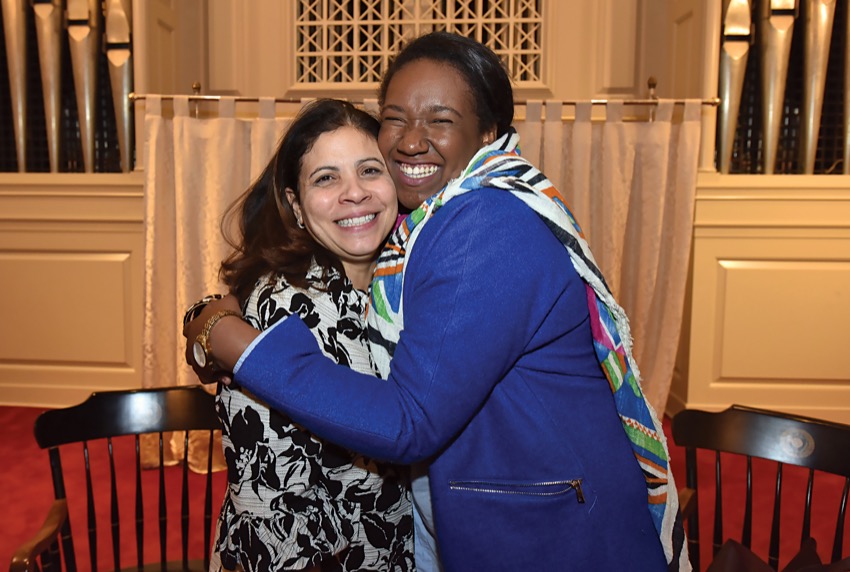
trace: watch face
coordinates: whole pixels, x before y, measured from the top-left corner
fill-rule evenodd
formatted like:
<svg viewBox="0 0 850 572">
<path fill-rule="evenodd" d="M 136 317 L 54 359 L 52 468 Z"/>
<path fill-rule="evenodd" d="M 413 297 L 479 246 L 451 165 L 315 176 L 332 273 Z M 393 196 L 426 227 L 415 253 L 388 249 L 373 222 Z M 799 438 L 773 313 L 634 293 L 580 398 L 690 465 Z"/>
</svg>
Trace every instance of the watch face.
<svg viewBox="0 0 850 572">
<path fill-rule="evenodd" d="M 202 368 L 206 367 L 207 358 L 206 353 L 202 345 L 199 341 L 195 341 L 193 345 L 193 353 L 194 359 L 197 365 Z"/>
</svg>

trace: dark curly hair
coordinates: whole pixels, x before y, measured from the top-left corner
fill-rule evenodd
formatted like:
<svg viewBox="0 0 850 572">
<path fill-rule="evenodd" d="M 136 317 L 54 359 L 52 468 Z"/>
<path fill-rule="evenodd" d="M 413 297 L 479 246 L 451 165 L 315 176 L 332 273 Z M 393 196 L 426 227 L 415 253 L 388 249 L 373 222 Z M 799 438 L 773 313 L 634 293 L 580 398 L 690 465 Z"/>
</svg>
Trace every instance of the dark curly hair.
<svg viewBox="0 0 850 572">
<path fill-rule="evenodd" d="M 272 158 L 257 179 L 238 200 L 228 207 L 222 220 L 222 234 L 235 251 L 221 263 L 220 277 L 234 295 L 243 303 L 254 289 L 258 280 L 267 274 L 281 274 L 292 284 L 301 288 L 309 287 L 306 277 L 313 257 L 323 269 L 334 268 L 345 274 L 338 257 L 316 242 L 306 230 L 297 226 L 294 211 L 284 195 L 286 188 L 294 189 L 296 201 L 300 196 L 299 181 L 302 159 L 311 149 L 321 135 L 349 125 L 376 139 L 380 125 L 375 117 L 346 101 L 334 99 L 318 99 L 304 106 L 282 138 Z M 233 237 L 231 231 L 238 216 L 239 237 Z"/>
<path fill-rule="evenodd" d="M 512 125 L 514 114 L 513 89 L 511 79 L 501 59 L 488 47 L 472 39 L 456 34 L 445 32 L 433 32 L 417 37 L 404 46 L 391 62 L 382 79 L 379 94 L 379 105 L 383 106 L 389 84 L 396 73 L 409 63 L 423 59 L 450 65 L 462 75 L 473 98 L 479 123 L 479 132 L 483 133 L 495 126 L 499 137 L 504 135 Z"/>
</svg>

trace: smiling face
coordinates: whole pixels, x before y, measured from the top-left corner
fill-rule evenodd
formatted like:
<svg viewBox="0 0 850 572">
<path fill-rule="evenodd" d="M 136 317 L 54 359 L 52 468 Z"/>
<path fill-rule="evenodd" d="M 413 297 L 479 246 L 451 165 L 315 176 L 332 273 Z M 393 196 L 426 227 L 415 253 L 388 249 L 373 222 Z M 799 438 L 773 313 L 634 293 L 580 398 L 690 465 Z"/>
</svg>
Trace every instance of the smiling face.
<svg viewBox="0 0 850 572">
<path fill-rule="evenodd" d="M 381 127 L 378 142 L 396 186 L 399 203 L 412 210 L 441 189 L 452 179 L 458 177 L 478 150 L 495 139 L 495 126 L 483 133 L 479 130 L 479 120 L 472 94 L 463 76 L 450 65 L 427 59 L 417 59 L 407 64 L 396 72 L 388 85 L 381 112 Z"/>
<path fill-rule="evenodd" d="M 375 140 L 372 136 L 352 127 L 342 127 L 318 137 L 310 150 L 301 159 L 299 179 L 299 193 L 287 188 L 286 195 L 298 220 L 302 221 L 310 235 L 321 245 L 339 257 L 348 276 L 357 288 L 367 287 L 377 252 L 395 223 L 397 208 L 395 189 Z M 360 279 L 365 275 L 365 283 Z"/>
</svg>

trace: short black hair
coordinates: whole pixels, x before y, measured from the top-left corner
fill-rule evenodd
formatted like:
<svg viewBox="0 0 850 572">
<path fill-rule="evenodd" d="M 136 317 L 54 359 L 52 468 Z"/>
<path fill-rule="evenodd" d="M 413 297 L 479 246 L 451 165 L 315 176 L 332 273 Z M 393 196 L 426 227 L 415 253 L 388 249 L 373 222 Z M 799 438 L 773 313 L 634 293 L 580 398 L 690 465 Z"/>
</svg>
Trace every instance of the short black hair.
<svg viewBox="0 0 850 572">
<path fill-rule="evenodd" d="M 511 79 L 503 62 L 490 48 L 470 38 L 449 32 L 433 32 L 417 37 L 404 46 L 391 62 L 382 79 L 379 94 L 379 104 L 383 106 L 389 85 L 394 75 L 406 65 L 417 60 L 424 59 L 449 65 L 459 72 L 464 79 L 473 97 L 479 122 L 479 132 L 483 133 L 495 125 L 498 137 L 507 132 L 513 121 L 514 112 L 513 91 Z"/>
</svg>

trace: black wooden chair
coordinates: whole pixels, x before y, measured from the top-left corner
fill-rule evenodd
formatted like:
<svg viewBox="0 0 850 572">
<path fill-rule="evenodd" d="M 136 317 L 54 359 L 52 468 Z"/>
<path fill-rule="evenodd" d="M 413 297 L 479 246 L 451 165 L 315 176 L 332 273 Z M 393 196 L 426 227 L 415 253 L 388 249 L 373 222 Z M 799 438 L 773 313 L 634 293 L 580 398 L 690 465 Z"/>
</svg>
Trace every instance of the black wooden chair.
<svg viewBox="0 0 850 572">
<path fill-rule="evenodd" d="M 211 539 L 214 430 L 220 428 L 213 397 L 200 386 L 95 392 L 85 402 L 72 407 L 46 411 L 37 418 L 34 431 L 37 444 L 48 451 L 55 498 L 42 528 L 15 552 L 10 568 L 11 572 L 41 570 L 78 570 L 77 559 L 87 546 L 89 561 L 78 568 L 94 570 L 110 569 L 155 570 L 208 570 Z M 201 430 L 209 434 L 206 474 L 189 474 L 188 462 L 170 467 L 164 466 L 163 432 L 184 431 L 183 454 L 189 455 L 189 430 Z M 140 442 L 141 434 L 159 434 L 159 467 L 151 471 L 143 470 Z M 86 533 L 82 539 L 72 535 L 71 523 L 83 522 L 81 511 L 77 521 L 69 513 L 69 507 L 78 511 L 84 506 Z M 180 527 L 180 550 L 167 550 L 168 526 Z M 158 551 L 152 548 L 147 553 L 159 553 L 156 562 L 145 562 L 145 547 L 149 544 L 158 544 Z M 101 526 L 97 519 L 99 507 L 108 506 L 108 526 Z M 203 533 L 202 553 L 189 558 L 189 545 L 197 547 L 201 529 Z M 122 555 L 121 540 L 132 535 L 135 548 Z M 190 513 L 190 498 L 194 505 L 203 504 L 202 520 Z M 73 498 L 72 482 L 79 483 L 86 493 Z M 69 474 L 75 464 L 86 476 Z M 111 544 L 111 560 L 104 548 Z M 151 522 L 150 512 L 155 512 L 156 523 Z M 83 460 L 71 456 L 81 452 Z M 62 458 L 67 462 L 63 473 Z"/>
<path fill-rule="evenodd" d="M 741 544 L 747 548 L 751 548 L 753 525 L 753 457 L 776 461 L 776 477 L 771 486 L 774 494 L 768 553 L 768 563 L 775 571 L 778 567 L 781 523 L 780 514 L 783 464 L 809 468 L 806 490 L 799 493 L 805 496 L 801 543 L 810 537 L 813 488 L 815 470 L 836 474 L 845 477 L 840 503 L 836 508 L 837 518 L 830 562 L 841 561 L 846 506 L 850 487 L 850 426 L 776 412 L 734 405 L 724 411 L 715 413 L 696 410 L 683 410 L 672 419 L 672 434 L 675 443 L 686 449 L 686 485 L 694 497 L 689 509 L 690 515 L 686 518 L 690 558 L 695 570 L 700 570 L 699 545 L 699 510 L 697 478 L 697 449 L 715 450 L 715 497 L 712 553 L 716 555 L 725 540 L 723 529 L 723 490 L 721 478 L 721 451 L 746 456 L 746 495 Z"/>
</svg>

